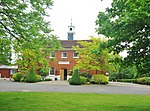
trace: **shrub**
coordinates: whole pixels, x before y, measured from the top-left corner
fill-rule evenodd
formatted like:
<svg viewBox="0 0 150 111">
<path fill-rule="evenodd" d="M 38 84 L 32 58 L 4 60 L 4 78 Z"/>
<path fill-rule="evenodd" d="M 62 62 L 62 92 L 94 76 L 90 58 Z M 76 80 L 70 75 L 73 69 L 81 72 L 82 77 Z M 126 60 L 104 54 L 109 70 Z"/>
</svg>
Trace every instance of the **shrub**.
<svg viewBox="0 0 150 111">
<path fill-rule="evenodd" d="M 80 77 L 78 73 L 78 70 L 75 70 L 73 75 L 72 78 L 69 79 L 69 84 L 72 85 L 81 85 L 81 82 Z"/>
<path fill-rule="evenodd" d="M 146 80 L 146 78 L 144 77 L 142 78 L 138 78 L 137 81 L 138 84 L 144 84 Z"/>
<path fill-rule="evenodd" d="M 140 84 L 150 85 L 150 77 L 142 77 L 144 78 L 132 79 L 119 79 L 116 81 L 121 82 L 130 82 Z"/>
<path fill-rule="evenodd" d="M 32 83 L 37 82 L 37 77 L 35 73 L 34 68 L 32 67 L 27 76 L 26 81 L 27 82 Z"/>
<path fill-rule="evenodd" d="M 83 72 L 78 75 L 81 76 L 88 78 L 91 78 L 93 76 L 91 75 L 86 72 Z"/>
<path fill-rule="evenodd" d="M 52 81 L 52 79 L 50 78 L 45 78 L 45 81 Z"/>
<path fill-rule="evenodd" d="M 85 83 L 88 85 L 90 85 L 90 82 Z"/>
<path fill-rule="evenodd" d="M 42 76 L 46 77 L 48 74 L 48 69 L 46 68 L 39 68 L 38 71 L 38 73 Z"/>
<path fill-rule="evenodd" d="M 26 77 L 22 77 L 20 80 L 20 82 L 26 82 Z"/>
<path fill-rule="evenodd" d="M 125 82 L 132 83 L 136 81 L 136 79 L 118 79 L 117 82 Z"/>
<path fill-rule="evenodd" d="M 37 83 L 38 82 L 42 81 L 42 77 L 40 75 L 36 75 L 37 79 Z"/>
<path fill-rule="evenodd" d="M 82 76 L 80 76 L 81 85 L 82 84 L 86 84 L 87 80 L 88 79 Z"/>
<path fill-rule="evenodd" d="M 150 77 L 144 77 L 142 78 L 138 78 L 136 82 L 137 84 L 141 84 L 150 85 Z"/>
<path fill-rule="evenodd" d="M 146 78 L 145 83 L 145 84 L 150 85 L 150 78 Z"/>
<path fill-rule="evenodd" d="M 108 84 L 108 80 L 107 76 L 104 75 L 100 75 L 101 82 L 99 83 L 102 84 Z"/>
<path fill-rule="evenodd" d="M 91 83 L 98 84 L 108 84 L 108 79 L 105 75 L 101 74 L 96 74 L 92 76 L 92 78 Z"/>
<path fill-rule="evenodd" d="M 23 75 L 19 73 L 15 73 L 12 77 L 14 81 L 18 81 L 19 82 L 23 76 Z"/>
</svg>

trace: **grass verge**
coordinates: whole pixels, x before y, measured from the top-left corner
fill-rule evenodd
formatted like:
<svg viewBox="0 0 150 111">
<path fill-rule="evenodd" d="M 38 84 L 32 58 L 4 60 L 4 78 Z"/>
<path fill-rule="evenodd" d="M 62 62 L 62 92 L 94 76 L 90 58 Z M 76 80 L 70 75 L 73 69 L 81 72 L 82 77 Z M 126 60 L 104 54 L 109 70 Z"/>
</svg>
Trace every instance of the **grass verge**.
<svg viewBox="0 0 150 111">
<path fill-rule="evenodd" d="M 68 93 L 57 93 L 39 92 L 1 92 L 0 95 L 0 111 L 150 111 L 150 95 L 125 95 L 107 94 L 94 94 Z"/>
</svg>

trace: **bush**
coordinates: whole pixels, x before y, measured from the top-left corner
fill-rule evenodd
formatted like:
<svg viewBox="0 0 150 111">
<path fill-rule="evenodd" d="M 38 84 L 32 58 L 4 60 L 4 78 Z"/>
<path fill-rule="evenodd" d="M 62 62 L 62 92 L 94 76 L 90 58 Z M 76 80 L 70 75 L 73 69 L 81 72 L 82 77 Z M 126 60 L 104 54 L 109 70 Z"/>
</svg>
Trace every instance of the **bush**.
<svg viewBox="0 0 150 111">
<path fill-rule="evenodd" d="M 86 72 L 83 72 L 78 75 L 81 76 L 88 78 L 91 78 L 93 76 L 91 75 Z"/>
<path fill-rule="evenodd" d="M 108 84 L 108 80 L 107 76 L 104 75 L 100 75 L 101 80 L 100 84 Z"/>
<path fill-rule="evenodd" d="M 23 75 L 19 73 L 15 73 L 12 77 L 14 81 L 15 81 L 19 82 L 23 76 Z"/>
<path fill-rule="evenodd" d="M 82 84 L 86 84 L 87 80 L 88 79 L 82 76 L 80 76 L 81 85 Z"/>
<path fill-rule="evenodd" d="M 138 78 L 137 81 L 138 84 L 144 84 L 146 79 L 147 78 L 142 77 L 144 78 Z"/>
<path fill-rule="evenodd" d="M 73 75 L 72 78 L 69 79 L 69 84 L 72 85 L 81 85 L 81 82 L 80 77 L 78 73 L 78 70 L 75 70 Z"/>
<path fill-rule="evenodd" d="M 27 82 L 32 83 L 37 82 L 37 77 L 35 73 L 34 68 L 32 67 L 27 76 L 26 81 Z"/>
<path fill-rule="evenodd" d="M 127 82 L 132 83 L 130 82 L 140 84 L 150 85 L 150 77 L 142 77 L 144 78 L 132 79 L 119 79 L 116 81 L 121 82 Z"/>
<path fill-rule="evenodd" d="M 136 82 L 137 84 L 141 84 L 150 85 L 150 77 L 144 77 L 142 78 L 138 78 Z"/>
<path fill-rule="evenodd" d="M 132 83 L 136 81 L 136 79 L 118 79 L 117 82 L 125 82 Z"/>
<path fill-rule="evenodd" d="M 26 82 L 26 77 L 22 77 L 20 80 L 20 82 Z"/>
<path fill-rule="evenodd" d="M 45 78 L 45 81 L 52 81 L 52 79 L 50 78 Z"/>
<path fill-rule="evenodd" d="M 42 81 L 42 77 L 40 75 L 36 75 L 37 79 L 37 83 L 38 82 Z"/>
<path fill-rule="evenodd" d="M 46 77 L 48 74 L 48 69 L 46 68 L 39 68 L 38 71 L 38 73 L 42 76 Z"/>
<path fill-rule="evenodd" d="M 105 75 L 101 74 L 96 74 L 92 76 L 92 78 L 91 83 L 98 84 L 108 84 L 108 79 Z"/>
<path fill-rule="evenodd" d="M 150 85 L 150 78 L 146 78 L 145 83 L 145 84 Z"/>
</svg>

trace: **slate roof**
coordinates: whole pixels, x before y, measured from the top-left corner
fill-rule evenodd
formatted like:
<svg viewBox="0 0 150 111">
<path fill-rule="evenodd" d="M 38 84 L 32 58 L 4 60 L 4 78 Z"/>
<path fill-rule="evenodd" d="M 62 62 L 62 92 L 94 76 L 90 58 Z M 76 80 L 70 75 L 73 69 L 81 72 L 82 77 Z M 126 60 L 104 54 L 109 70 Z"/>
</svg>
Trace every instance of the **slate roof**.
<svg viewBox="0 0 150 111">
<path fill-rule="evenodd" d="M 83 47 L 79 44 L 77 43 L 80 41 L 85 41 L 92 42 L 92 40 L 61 40 L 61 44 L 63 48 L 68 49 L 73 48 L 71 47 L 79 45 L 79 47 Z"/>
</svg>

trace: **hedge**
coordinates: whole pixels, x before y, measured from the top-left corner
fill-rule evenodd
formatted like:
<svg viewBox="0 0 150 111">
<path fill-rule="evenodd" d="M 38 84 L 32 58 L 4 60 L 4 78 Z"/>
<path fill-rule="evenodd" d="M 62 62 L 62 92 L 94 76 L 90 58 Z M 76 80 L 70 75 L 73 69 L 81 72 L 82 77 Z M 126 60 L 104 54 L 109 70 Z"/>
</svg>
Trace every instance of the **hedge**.
<svg viewBox="0 0 150 111">
<path fill-rule="evenodd" d="M 117 82 L 122 82 L 135 83 L 139 84 L 150 85 L 150 77 L 142 77 L 144 78 L 131 79 L 118 79 Z"/>
</svg>

